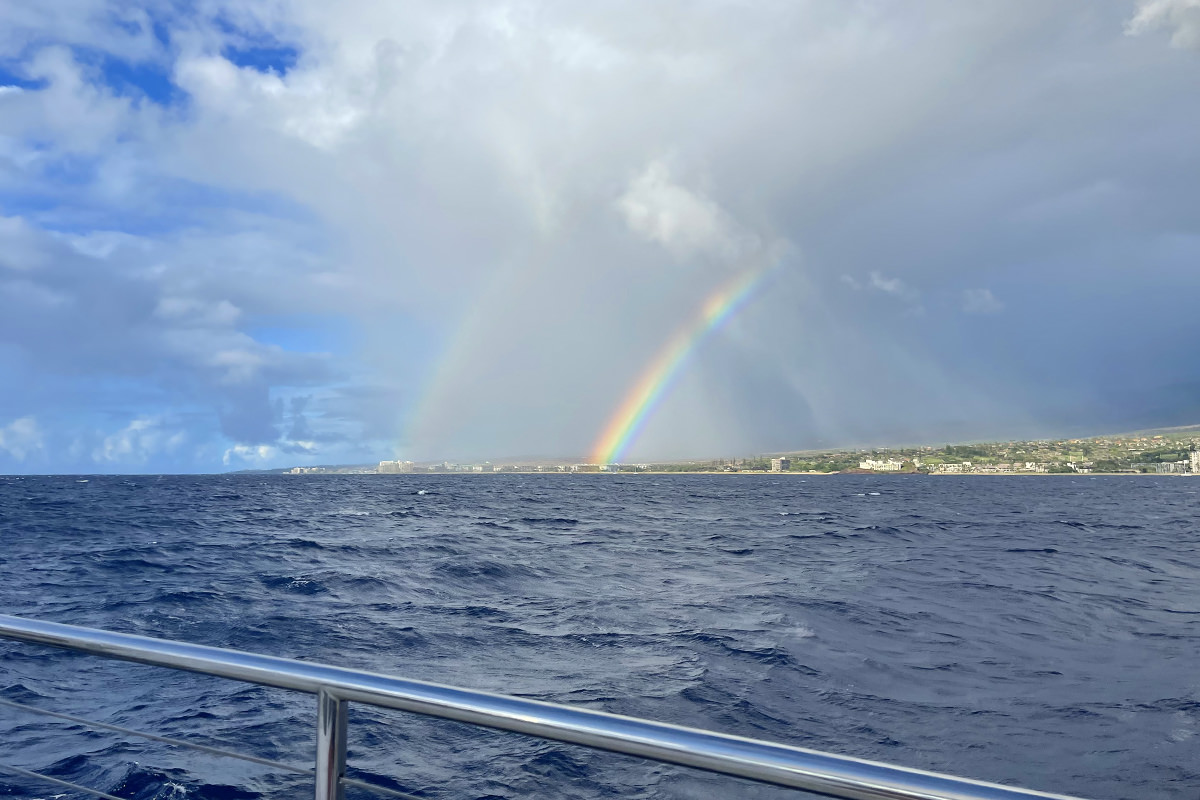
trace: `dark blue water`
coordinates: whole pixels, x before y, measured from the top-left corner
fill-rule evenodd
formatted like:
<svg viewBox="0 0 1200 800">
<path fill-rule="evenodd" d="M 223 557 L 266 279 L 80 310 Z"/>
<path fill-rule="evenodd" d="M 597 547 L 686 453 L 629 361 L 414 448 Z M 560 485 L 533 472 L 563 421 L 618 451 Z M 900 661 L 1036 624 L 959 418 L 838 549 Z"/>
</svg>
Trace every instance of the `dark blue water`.
<svg viewBox="0 0 1200 800">
<path fill-rule="evenodd" d="M 277 476 L 0 478 L 0 612 L 344 665 L 595 708 L 1047 790 L 1101 798 L 1200 798 L 1200 479 L 1051 477 L 485 476 Z M 351 773 L 428 798 L 776 797 L 797 795 L 730 779 L 403 714 L 354 708 L 351 724 Z M 312 756 L 312 697 L 18 644 L 0 643 L 0 696 L 169 735 L 225 742 L 258 755 L 308 766 Z M 243 798 L 312 796 L 303 778 L 0 709 L 1 760 L 135 798 Z M 49 798 L 60 791 L 0 775 L 0 795 Z"/>
</svg>

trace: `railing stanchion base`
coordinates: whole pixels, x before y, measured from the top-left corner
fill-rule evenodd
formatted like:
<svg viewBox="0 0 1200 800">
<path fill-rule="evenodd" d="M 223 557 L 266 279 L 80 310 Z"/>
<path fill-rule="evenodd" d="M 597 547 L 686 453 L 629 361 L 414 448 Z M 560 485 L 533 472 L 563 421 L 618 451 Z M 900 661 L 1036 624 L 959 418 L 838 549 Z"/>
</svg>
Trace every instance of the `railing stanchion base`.
<svg viewBox="0 0 1200 800">
<path fill-rule="evenodd" d="M 322 689 L 318 693 L 317 708 L 316 764 L 315 777 L 315 800 L 344 800 L 344 787 L 342 783 L 346 767 L 347 733 L 347 701 L 339 699 L 329 691 Z"/>
</svg>

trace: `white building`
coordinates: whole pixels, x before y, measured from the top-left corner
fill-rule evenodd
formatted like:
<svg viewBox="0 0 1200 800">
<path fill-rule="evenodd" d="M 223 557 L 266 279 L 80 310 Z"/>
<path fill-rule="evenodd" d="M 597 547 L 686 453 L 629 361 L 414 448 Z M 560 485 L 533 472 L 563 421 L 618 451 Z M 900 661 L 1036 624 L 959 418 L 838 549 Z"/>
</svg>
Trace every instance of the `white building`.
<svg viewBox="0 0 1200 800">
<path fill-rule="evenodd" d="M 876 471 L 901 471 L 903 467 L 903 461 L 894 459 L 880 460 L 868 459 L 860 461 L 859 468 L 862 469 Z"/>
<path fill-rule="evenodd" d="M 1190 453 L 1190 464 L 1191 472 L 1200 474 L 1200 450 L 1195 450 Z"/>
<path fill-rule="evenodd" d="M 771 461 L 770 472 L 785 472 L 790 471 L 790 459 L 786 457 L 772 458 Z"/>
</svg>

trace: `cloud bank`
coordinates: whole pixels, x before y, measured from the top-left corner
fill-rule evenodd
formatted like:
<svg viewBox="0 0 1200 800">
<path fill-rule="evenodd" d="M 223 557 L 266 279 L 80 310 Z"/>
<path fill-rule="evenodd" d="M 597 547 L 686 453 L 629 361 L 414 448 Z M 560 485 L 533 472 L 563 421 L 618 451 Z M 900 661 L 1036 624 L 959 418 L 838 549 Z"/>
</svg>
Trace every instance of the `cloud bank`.
<svg viewBox="0 0 1200 800">
<path fill-rule="evenodd" d="M 1200 49 L 1200 3 L 1195 0 L 1142 0 L 1138 5 L 1137 12 L 1126 25 L 1126 31 L 1131 35 L 1138 35 L 1164 28 L 1171 29 L 1171 45 L 1181 48 Z"/>
<path fill-rule="evenodd" d="M 195 7 L 78 0 L 69 16 L 20 0 L 0 7 L 0 378 L 0 470 L 183 471 L 406 458 L 497 458 L 527 454 L 581 456 L 655 354 L 732 274 L 778 265 L 778 278 L 695 356 L 630 453 L 635 458 L 736 453 L 845 443 L 1023 435 L 1197 421 L 1200 378 L 1187 346 L 1200 324 L 1188 301 L 1196 281 L 1198 161 L 1194 153 L 1197 5 L 1193 2 L 851 4 L 618 3 L 600 10 L 549 3 L 206 2 Z"/>
</svg>

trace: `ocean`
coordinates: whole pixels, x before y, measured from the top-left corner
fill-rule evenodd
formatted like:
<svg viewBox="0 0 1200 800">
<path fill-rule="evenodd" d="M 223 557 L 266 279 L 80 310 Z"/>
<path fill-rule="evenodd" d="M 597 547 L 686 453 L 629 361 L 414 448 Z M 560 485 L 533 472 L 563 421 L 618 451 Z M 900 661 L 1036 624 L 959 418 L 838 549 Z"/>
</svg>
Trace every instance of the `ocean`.
<svg viewBox="0 0 1200 800">
<path fill-rule="evenodd" d="M 1033 477 L 536 475 L 240 476 L 0 477 L 0 609 L 3 613 L 322 662 L 587 707 L 1049 791 L 1102 799 L 1200 798 L 1200 479 L 1160 477 Z M 783 798 L 803 794 L 641 760 L 410 715 L 351 706 L 349 774 L 424 798 Z M 314 712 L 313 697 L 0 640 L 0 697 L 311 767 Z M 132 799 L 311 797 L 311 784 L 301 777 L 0 708 L 0 762 L 41 771 Z M 22 798 L 74 797 L 63 790 L 0 774 L 0 795 Z"/>
</svg>

